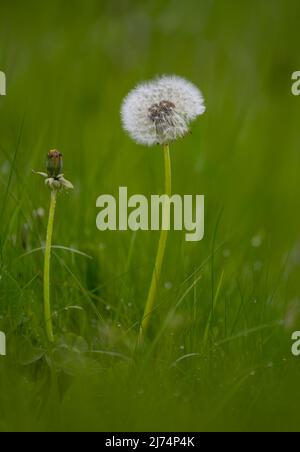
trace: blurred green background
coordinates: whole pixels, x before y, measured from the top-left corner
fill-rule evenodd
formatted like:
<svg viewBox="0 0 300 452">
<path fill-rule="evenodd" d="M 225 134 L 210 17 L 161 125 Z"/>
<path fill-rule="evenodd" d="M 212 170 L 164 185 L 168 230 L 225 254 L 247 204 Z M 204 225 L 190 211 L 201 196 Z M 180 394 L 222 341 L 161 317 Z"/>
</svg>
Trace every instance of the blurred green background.
<svg viewBox="0 0 300 452">
<path fill-rule="evenodd" d="M 299 430 L 299 394 L 300 360 L 291 355 L 291 332 L 300 329 L 300 279 L 299 143 L 300 99 L 291 95 L 291 73 L 299 69 L 299 2 L 295 0 L 214 0 L 148 0 L 26 1 L 0 1 L 0 68 L 7 76 L 7 97 L 0 97 L 0 327 L 7 335 L 8 357 L 0 357 L 0 430 L 196 431 L 201 430 Z M 172 146 L 173 192 L 206 195 L 206 233 L 203 242 L 186 243 L 182 232 L 170 233 L 160 290 L 150 336 L 143 354 L 136 354 L 135 345 L 154 262 L 158 235 L 152 232 L 102 233 L 96 230 L 96 198 L 102 193 L 118 194 L 118 186 L 128 186 L 129 193 L 153 194 L 163 192 L 163 157 L 160 148 L 147 149 L 135 144 L 122 132 L 119 113 L 122 99 L 140 81 L 150 79 L 158 74 L 178 74 L 192 81 L 203 91 L 208 112 L 193 125 L 192 134 Z M 42 306 L 42 251 L 30 252 L 44 245 L 49 196 L 42 180 L 30 173 L 32 169 L 44 171 L 46 152 L 56 147 L 64 154 L 65 176 L 75 184 L 74 192 L 59 197 L 53 243 L 86 253 L 90 258 L 56 248 L 52 254 L 52 298 L 57 344 L 49 349 L 45 336 Z"/>
</svg>

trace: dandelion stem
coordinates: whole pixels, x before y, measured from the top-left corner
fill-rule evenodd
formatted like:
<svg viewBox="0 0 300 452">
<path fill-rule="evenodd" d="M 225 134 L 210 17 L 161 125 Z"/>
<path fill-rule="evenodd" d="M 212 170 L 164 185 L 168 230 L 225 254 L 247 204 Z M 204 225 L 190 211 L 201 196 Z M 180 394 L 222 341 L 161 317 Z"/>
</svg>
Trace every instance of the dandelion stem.
<svg viewBox="0 0 300 452">
<path fill-rule="evenodd" d="M 50 299 L 50 270 L 51 250 L 53 230 L 54 217 L 56 205 L 57 195 L 57 190 L 53 189 L 51 192 L 51 197 L 48 221 L 46 243 L 45 249 L 44 264 L 44 311 L 46 326 L 46 330 L 48 339 L 51 343 L 54 342 L 54 338 L 53 331 L 51 310 Z"/>
<path fill-rule="evenodd" d="M 139 345 L 143 344 L 145 336 L 147 332 L 151 316 L 154 306 L 157 294 L 163 262 L 167 240 L 170 219 L 169 218 L 169 210 L 167 205 L 163 204 L 162 227 L 158 247 L 152 279 L 144 312 L 143 318 L 140 329 L 138 341 Z M 163 147 L 164 152 L 165 180 L 165 195 L 171 197 L 171 165 L 169 145 L 165 144 Z"/>
</svg>

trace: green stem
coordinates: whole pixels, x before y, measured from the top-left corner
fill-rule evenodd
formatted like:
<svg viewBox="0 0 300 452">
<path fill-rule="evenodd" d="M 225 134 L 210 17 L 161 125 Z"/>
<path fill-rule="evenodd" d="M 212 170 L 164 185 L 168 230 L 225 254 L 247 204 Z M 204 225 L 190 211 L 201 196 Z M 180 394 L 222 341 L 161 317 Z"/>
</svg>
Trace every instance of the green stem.
<svg viewBox="0 0 300 452">
<path fill-rule="evenodd" d="M 50 268 L 51 250 L 53 230 L 54 217 L 56 204 L 57 194 L 57 190 L 51 190 L 51 197 L 48 221 L 46 243 L 44 261 L 44 313 L 45 317 L 46 329 L 48 340 L 52 343 L 54 342 L 54 338 L 53 331 L 51 310 L 50 299 Z"/>
<path fill-rule="evenodd" d="M 160 236 L 154 269 L 150 288 L 140 329 L 138 343 L 142 345 L 147 332 L 151 316 L 154 306 L 157 294 L 159 283 L 162 267 L 168 235 L 169 217 L 169 210 L 167 206 L 163 205 L 163 215 L 162 225 L 163 225 Z M 164 150 L 165 174 L 165 195 L 171 197 L 171 166 L 169 145 L 165 144 L 163 148 Z"/>
</svg>

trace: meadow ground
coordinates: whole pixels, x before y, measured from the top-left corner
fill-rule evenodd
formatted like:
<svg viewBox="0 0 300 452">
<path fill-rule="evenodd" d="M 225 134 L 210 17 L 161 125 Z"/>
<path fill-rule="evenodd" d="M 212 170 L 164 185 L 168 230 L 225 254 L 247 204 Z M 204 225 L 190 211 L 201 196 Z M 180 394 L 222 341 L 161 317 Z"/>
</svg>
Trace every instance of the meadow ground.
<svg viewBox="0 0 300 452">
<path fill-rule="evenodd" d="M 291 354 L 291 332 L 300 329 L 300 224 L 299 147 L 300 99 L 291 95 L 291 73 L 299 69 L 299 6 L 296 0 L 235 1 L 231 0 L 143 1 L 124 0 L 16 2 L 0 2 L 0 69 L 7 74 L 7 97 L 0 97 L 0 328 L 7 335 L 7 357 L 0 357 L 0 431 L 64 430 L 136 431 L 299 430 L 299 391 L 300 361 Z M 191 135 L 171 146 L 174 193 L 206 195 L 205 239 L 201 242 L 187 243 L 182 232 L 170 233 L 160 290 L 148 340 L 142 353 L 135 353 L 136 340 L 153 267 L 158 236 L 156 232 L 99 232 L 96 228 L 96 198 L 103 193 L 117 194 L 119 186 L 127 186 L 131 193 L 151 194 L 163 192 L 163 156 L 160 148 L 147 149 L 132 142 L 121 129 L 119 112 L 122 99 L 136 83 L 162 73 L 183 75 L 202 89 L 208 110 L 194 125 Z M 43 171 L 46 151 L 57 147 L 64 155 L 66 177 L 75 184 L 74 192 L 59 196 L 53 243 L 68 249 L 53 248 L 51 289 L 56 343 L 50 348 L 47 342 L 43 320 L 42 251 L 46 228 L 49 194 L 41 179 L 31 174 L 32 169 Z"/>
</svg>

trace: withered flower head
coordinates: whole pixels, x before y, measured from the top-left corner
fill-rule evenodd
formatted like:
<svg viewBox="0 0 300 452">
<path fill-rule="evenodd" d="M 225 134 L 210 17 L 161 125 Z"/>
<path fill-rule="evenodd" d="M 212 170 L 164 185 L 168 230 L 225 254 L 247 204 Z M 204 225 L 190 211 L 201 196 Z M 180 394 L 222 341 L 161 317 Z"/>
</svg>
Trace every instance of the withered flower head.
<svg viewBox="0 0 300 452">
<path fill-rule="evenodd" d="M 50 177 L 54 177 L 54 178 L 58 176 L 62 173 L 63 165 L 63 157 L 61 153 L 57 150 L 50 150 L 47 155 L 46 165 L 47 171 L 48 176 Z"/>
<path fill-rule="evenodd" d="M 62 174 L 63 166 L 63 155 L 57 150 L 50 150 L 47 155 L 46 163 L 46 167 L 47 173 L 42 172 L 38 172 L 32 171 L 36 174 L 38 174 L 45 178 L 45 184 L 53 190 L 68 189 L 72 189 L 74 188 L 72 183 L 64 178 L 64 175 Z"/>
</svg>

